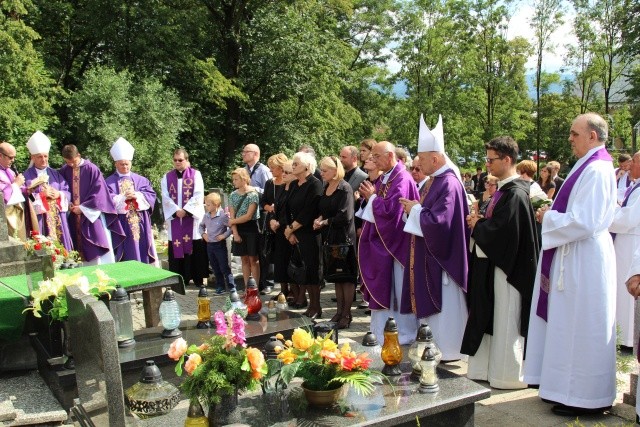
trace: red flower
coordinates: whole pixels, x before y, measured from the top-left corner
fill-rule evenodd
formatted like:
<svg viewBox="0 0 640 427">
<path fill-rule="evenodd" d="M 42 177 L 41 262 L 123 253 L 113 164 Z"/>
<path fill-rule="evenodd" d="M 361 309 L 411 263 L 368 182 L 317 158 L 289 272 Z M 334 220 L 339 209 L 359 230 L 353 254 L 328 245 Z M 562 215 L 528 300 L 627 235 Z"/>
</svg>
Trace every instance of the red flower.
<svg viewBox="0 0 640 427">
<path fill-rule="evenodd" d="M 59 248 L 55 248 L 55 252 L 56 254 L 60 254 L 60 249 Z"/>
<path fill-rule="evenodd" d="M 36 243 L 36 245 L 35 243 L 33 247 L 34 249 L 35 250 L 40 250 L 42 249 L 42 245 L 40 243 Z"/>
<path fill-rule="evenodd" d="M 54 255 L 50 256 L 52 257 L 52 261 L 55 262 L 56 260 L 56 256 Z"/>
<path fill-rule="evenodd" d="M 30 230 L 30 236 L 33 237 L 37 236 L 40 234 L 36 231 L 32 230 L 31 232 Z"/>
</svg>

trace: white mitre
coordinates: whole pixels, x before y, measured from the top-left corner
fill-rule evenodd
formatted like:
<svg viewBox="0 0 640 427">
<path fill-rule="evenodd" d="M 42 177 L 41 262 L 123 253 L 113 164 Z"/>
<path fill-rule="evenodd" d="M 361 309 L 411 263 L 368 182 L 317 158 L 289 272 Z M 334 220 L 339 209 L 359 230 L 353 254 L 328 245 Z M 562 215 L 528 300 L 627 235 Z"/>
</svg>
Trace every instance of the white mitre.
<svg viewBox="0 0 640 427">
<path fill-rule="evenodd" d="M 51 145 L 51 141 L 49 139 L 45 134 L 40 131 L 36 131 L 29 139 L 26 145 L 29 151 L 32 155 L 44 153 L 49 153 Z"/>
<path fill-rule="evenodd" d="M 437 124 L 431 131 L 427 126 L 421 113 L 420 118 L 420 123 L 418 139 L 418 152 L 434 152 L 445 153 L 444 146 L 444 139 L 442 122 L 442 118 L 441 114 Z"/>
<path fill-rule="evenodd" d="M 429 131 L 429 129 L 424 121 L 423 115 L 421 113 L 418 141 L 418 152 L 436 152 L 444 154 L 447 164 L 454 172 L 459 181 L 462 182 L 462 177 L 459 169 L 451 160 L 446 153 L 444 147 L 444 137 L 442 116 L 439 115 L 438 121 L 435 127 Z"/>
<path fill-rule="evenodd" d="M 114 161 L 125 160 L 132 161 L 135 149 L 126 139 L 120 137 L 113 145 L 110 150 L 110 153 Z"/>
</svg>

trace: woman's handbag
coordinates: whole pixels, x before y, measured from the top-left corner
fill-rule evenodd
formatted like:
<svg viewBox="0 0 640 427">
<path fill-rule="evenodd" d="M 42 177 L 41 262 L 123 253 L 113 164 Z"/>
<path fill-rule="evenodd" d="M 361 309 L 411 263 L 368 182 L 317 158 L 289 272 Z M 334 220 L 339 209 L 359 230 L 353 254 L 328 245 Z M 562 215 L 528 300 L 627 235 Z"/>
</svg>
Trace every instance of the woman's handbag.
<svg viewBox="0 0 640 427">
<path fill-rule="evenodd" d="M 293 284 L 303 285 L 306 284 L 306 265 L 302 257 L 300 249 L 298 244 L 295 244 L 295 250 L 292 254 L 289 261 L 287 268 L 287 272 L 290 279 Z"/>
<path fill-rule="evenodd" d="M 329 244 L 327 240 L 323 246 L 323 255 L 325 271 L 325 280 L 334 283 L 350 282 L 354 281 L 357 276 L 357 272 L 354 267 L 356 263 L 355 247 L 346 233 L 346 241 L 342 243 Z"/>
</svg>

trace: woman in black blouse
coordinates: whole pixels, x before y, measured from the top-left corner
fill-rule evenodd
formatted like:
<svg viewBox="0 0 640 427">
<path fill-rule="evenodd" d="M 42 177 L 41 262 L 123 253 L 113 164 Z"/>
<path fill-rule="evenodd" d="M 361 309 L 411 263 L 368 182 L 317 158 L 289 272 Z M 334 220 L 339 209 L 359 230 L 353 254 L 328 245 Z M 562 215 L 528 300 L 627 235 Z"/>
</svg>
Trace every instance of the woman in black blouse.
<svg viewBox="0 0 640 427">
<path fill-rule="evenodd" d="M 281 262 L 274 262 L 274 260 L 288 260 L 291 253 L 290 246 L 284 237 L 283 228 L 274 233 L 270 222 L 276 220 L 278 211 L 284 199 L 285 187 L 285 173 L 284 168 L 288 161 L 287 155 L 279 153 L 269 157 L 267 164 L 274 178 L 268 180 L 265 184 L 261 202 L 262 209 L 265 211 L 264 226 L 263 230 L 267 229 L 272 232 L 273 244 L 271 253 L 266 261 L 274 264 L 274 282 L 280 283 L 281 291 L 285 296 L 289 296 L 289 291 L 288 278 L 286 270 L 286 265 Z"/>
<path fill-rule="evenodd" d="M 324 242 L 328 244 L 351 243 L 354 247 L 348 260 L 352 274 L 346 275 L 334 284 L 337 302 L 337 312 L 330 320 L 337 323 L 336 328 L 341 329 L 348 328 L 352 320 L 351 311 L 351 305 L 354 299 L 357 267 L 357 259 L 355 255 L 355 249 L 356 235 L 354 223 L 354 201 L 352 188 L 343 178 L 345 173 L 341 162 L 335 157 L 324 157 L 320 163 L 320 171 L 325 184 L 324 191 L 319 203 L 319 211 L 320 215 L 314 222 L 314 229 L 322 230 Z"/>
<path fill-rule="evenodd" d="M 286 224 L 284 236 L 294 248 L 292 250 L 292 256 L 300 256 L 306 265 L 306 273 L 303 283 L 295 283 L 300 286 L 300 291 L 294 304 L 299 307 L 304 305 L 305 291 L 309 293 L 309 306 L 304 315 L 313 318 L 320 318 L 322 314 L 320 303 L 320 284 L 322 280 L 321 237 L 320 233 L 313 229 L 313 222 L 318 216 L 318 204 L 322 191 L 322 183 L 312 175 L 316 168 L 316 161 L 310 154 L 300 152 L 293 155 L 292 172 L 296 179 L 290 185 L 284 211 L 280 218 L 280 224 Z"/>
</svg>

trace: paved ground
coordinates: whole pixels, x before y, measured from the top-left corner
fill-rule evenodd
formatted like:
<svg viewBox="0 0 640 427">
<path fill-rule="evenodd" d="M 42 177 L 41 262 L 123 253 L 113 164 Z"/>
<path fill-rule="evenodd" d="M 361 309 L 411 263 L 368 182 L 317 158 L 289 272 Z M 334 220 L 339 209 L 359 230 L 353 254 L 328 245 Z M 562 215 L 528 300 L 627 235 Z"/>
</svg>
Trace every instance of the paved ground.
<svg viewBox="0 0 640 427">
<path fill-rule="evenodd" d="M 537 395 L 537 390 L 533 389 L 510 391 L 492 389 L 492 397 L 476 403 L 476 426 L 481 427 L 534 426 L 538 427 L 565 426 L 633 426 L 635 419 L 635 409 L 629 405 L 622 403 L 622 392 L 628 390 L 628 374 L 619 375 L 620 383 L 618 397 L 611 411 L 605 415 L 582 417 L 578 420 L 565 417 L 559 417 L 551 413 L 549 405 L 542 402 Z M 363 311 L 356 309 L 354 303 L 353 314 L 354 318 L 350 328 L 339 332 L 340 339 L 352 339 L 359 342 L 368 330 L 370 319 Z M 185 296 L 177 295 L 184 319 L 195 319 L 197 289 L 193 286 L 189 286 Z M 333 286 L 328 284 L 321 294 L 324 319 L 329 319 L 335 312 L 335 303 L 330 300 L 333 295 Z M 135 316 L 136 328 L 143 328 L 142 294 L 136 293 L 133 298 L 138 302 Z M 466 364 L 463 360 L 443 366 L 463 376 L 466 372 Z M 224 296 L 212 296 L 213 305 L 214 309 L 221 307 L 225 300 Z M 272 296 L 279 290 L 277 286 Z M 487 387 L 487 383 L 480 383 Z M 264 301 L 269 297 L 263 297 Z"/>
</svg>

